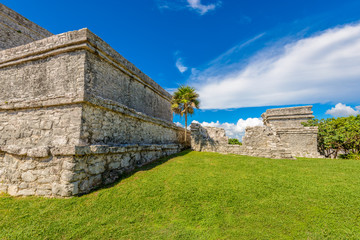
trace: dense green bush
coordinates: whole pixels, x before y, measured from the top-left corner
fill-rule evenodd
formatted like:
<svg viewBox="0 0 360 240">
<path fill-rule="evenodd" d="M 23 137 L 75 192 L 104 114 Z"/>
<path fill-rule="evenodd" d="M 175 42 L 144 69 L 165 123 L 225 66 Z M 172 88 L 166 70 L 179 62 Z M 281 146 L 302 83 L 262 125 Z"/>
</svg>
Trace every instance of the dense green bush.
<svg viewBox="0 0 360 240">
<path fill-rule="evenodd" d="M 242 144 L 238 139 L 234 138 L 229 138 L 228 140 L 228 144 L 237 145 L 242 145 Z"/>
<path fill-rule="evenodd" d="M 344 159 L 351 159 L 360 160 L 360 153 L 351 153 L 353 152 L 346 154 L 341 154 L 340 153 L 339 158 Z"/>
<path fill-rule="evenodd" d="M 335 118 L 322 119 L 320 120 L 316 119 L 310 120 L 306 123 L 303 123 L 304 126 L 317 126 L 319 130 L 318 133 L 318 147 L 319 151 L 327 157 L 333 157 L 335 158 L 341 153 L 345 155 L 352 154 L 356 154 L 355 155 L 360 153 L 360 115 L 354 116 Z"/>
</svg>

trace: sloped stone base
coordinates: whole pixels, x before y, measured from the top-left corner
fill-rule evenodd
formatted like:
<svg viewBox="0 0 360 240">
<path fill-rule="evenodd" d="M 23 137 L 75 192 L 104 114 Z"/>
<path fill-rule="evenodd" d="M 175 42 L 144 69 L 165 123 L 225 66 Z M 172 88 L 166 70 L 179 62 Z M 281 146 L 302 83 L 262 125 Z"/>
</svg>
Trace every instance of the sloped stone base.
<svg viewBox="0 0 360 240">
<path fill-rule="evenodd" d="M 52 155 L 45 157 L 36 157 L 4 152 L 0 152 L 0 192 L 6 192 L 13 196 L 27 196 L 34 195 L 50 197 L 68 197 L 87 193 L 94 189 L 104 185 L 112 183 L 121 177 L 124 173 L 163 157 L 179 152 L 182 146 L 175 144 L 169 144 L 167 145 L 132 145 L 110 146 L 92 146 L 70 147 L 59 149 L 50 149 Z"/>
</svg>

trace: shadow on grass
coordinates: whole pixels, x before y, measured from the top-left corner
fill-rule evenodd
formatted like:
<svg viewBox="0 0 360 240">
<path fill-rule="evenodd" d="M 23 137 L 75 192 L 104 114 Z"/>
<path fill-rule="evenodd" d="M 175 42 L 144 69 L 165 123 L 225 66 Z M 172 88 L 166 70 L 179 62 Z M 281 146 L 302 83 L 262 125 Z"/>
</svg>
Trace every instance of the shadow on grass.
<svg viewBox="0 0 360 240">
<path fill-rule="evenodd" d="M 100 186 L 91 190 L 91 191 L 87 193 L 83 193 L 73 196 L 76 197 L 80 197 L 105 189 L 111 188 L 115 186 L 121 182 L 121 181 L 126 179 L 130 177 L 138 172 L 143 171 L 147 171 L 152 169 L 167 162 L 168 161 L 176 157 L 179 157 L 184 156 L 192 151 L 191 149 L 187 149 L 182 151 L 181 152 L 157 159 L 151 162 L 145 164 L 139 167 L 135 167 L 135 169 L 125 172 L 119 176 L 119 178 L 112 183 Z"/>
</svg>

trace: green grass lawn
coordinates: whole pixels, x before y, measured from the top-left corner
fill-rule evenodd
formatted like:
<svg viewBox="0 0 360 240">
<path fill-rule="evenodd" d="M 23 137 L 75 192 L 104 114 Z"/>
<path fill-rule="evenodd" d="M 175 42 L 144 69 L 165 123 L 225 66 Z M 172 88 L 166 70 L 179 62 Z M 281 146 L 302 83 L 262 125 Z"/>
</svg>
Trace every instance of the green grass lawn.
<svg viewBox="0 0 360 240">
<path fill-rule="evenodd" d="M 84 196 L 67 199 L 49 199 L 36 197 L 16 198 L 5 195 L 0 196 L 0 239 L 360 239 L 360 161 L 352 160 L 312 159 L 286 160 L 276 160 L 243 156 L 186 151 L 143 168 L 131 175 L 127 176 L 117 183 Z"/>
</svg>

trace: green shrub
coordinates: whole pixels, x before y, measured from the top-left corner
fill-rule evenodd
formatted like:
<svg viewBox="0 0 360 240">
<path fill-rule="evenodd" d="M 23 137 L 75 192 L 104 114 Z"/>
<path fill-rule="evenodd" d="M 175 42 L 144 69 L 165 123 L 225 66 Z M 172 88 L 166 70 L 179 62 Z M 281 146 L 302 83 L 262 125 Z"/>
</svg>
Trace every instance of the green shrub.
<svg viewBox="0 0 360 240">
<path fill-rule="evenodd" d="M 229 138 L 228 140 L 228 144 L 237 145 L 242 145 L 242 144 L 238 139 L 234 138 Z"/>
<path fill-rule="evenodd" d="M 339 153 L 343 152 L 347 155 L 352 154 L 356 155 L 360 153 L 360 115 L 354 116 L 334 118 L 322 119 L 320 120 L 316 119 L 310 120 L 302 125 L 307 126 L 318 126 L 318 146 L 319 152 L 323 154 L 327 157 L 332 157 L 336 158 Z"/>
<path fill-rule="evenodd" d="M 344 159 L 351 159 L 360 160 L 360 153 L 350 153 L 346 154 L 341 154 L 339 157 L 339 158 Z"/>
</svg>

